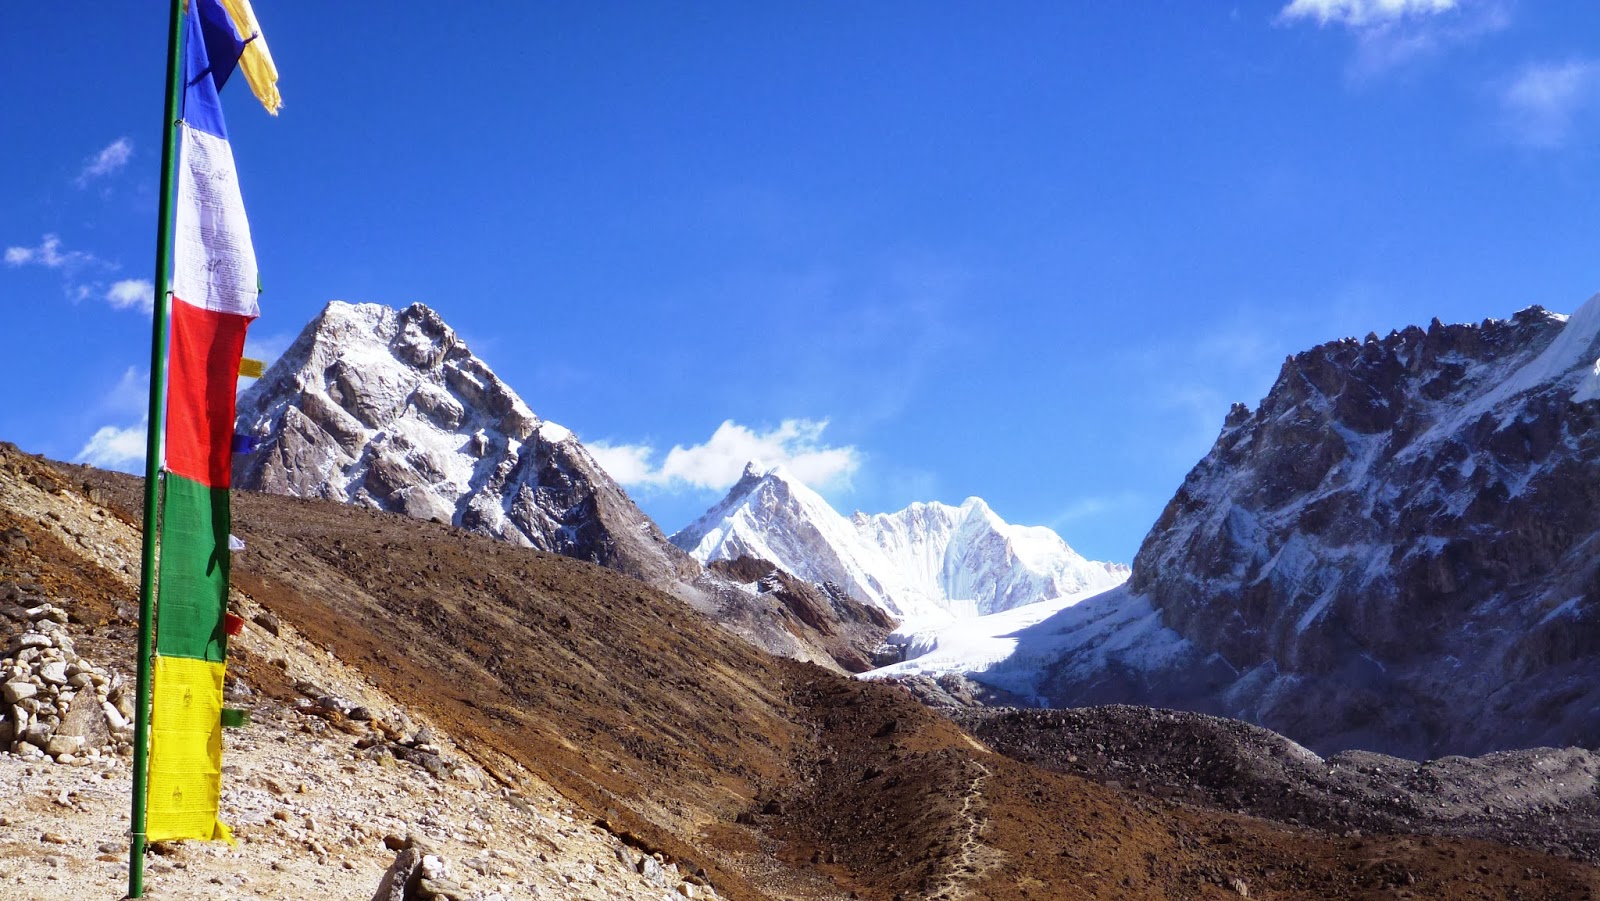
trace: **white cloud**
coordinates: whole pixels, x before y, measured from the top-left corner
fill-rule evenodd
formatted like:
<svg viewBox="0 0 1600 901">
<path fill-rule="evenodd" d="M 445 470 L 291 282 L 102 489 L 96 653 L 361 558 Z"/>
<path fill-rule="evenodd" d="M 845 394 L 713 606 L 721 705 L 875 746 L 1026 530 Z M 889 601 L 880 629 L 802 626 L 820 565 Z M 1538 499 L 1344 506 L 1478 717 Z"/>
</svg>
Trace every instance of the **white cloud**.
<svg viewBox="0 0 1600 901">
<path fill-rule="evenodd" d="M 1509 0 L 1292 0 L 1278 12 L 1278 23 L 1288 25 L 1311 20 L 1321 26 L 1338 25 L 1349 31 L 1355 40 L 1355 52 L 1347 75 L 1357 82 L 1501 30 L 1510 25 Z"/>
<path fill-rule="evenodd" d="M 86 187 L 90 181 L 115 173 L 126 165 L 132 154 L 132 142 L 126 137 L 120 137 L 88 160 L 77 178 L 78 187 Z"/>
<path fill-rule="evenodd" d="M 1411 16 L 1425 16 L 1449 12 L 1458 8 L 1458 0 L 1293 0 L 1279 12 L 1284 22 L 1299 19 L 1316 19 L 1321 25 L 1333 22 L 1356 28 L 1395 21 Z"/>
<path fill-rule="evenodd" d="M 654 476 L 649 458 L 655 453 L 654 448 L 647 445 L 611 445 L 604 442 L 585 443 L 585 447 L 603 469 L 621 485 L 633 486 L 651 483 Z"/>
<path fill-rule="evenodd" d="M 58 269 L 99 262 L 92 254 L 80 251 L 62 251 L 60 238 L 54 234 L 45 234 L 37 247 L 12 246 L 5 250 L 4 259 L 8 266 L 38 265 L 51 269 Z"/>
<path fill-rule="evenodd" d="M 1499 97 L 1508 130 L 1516 141 L 1533 147 L 1556 148 L 1566 143 L 1578 115 L 1600 100 L 1600 62 L 1593 60 L 1575 60 L 1562 63 L 1539 63 L 1526 66 L 1502 88 Z"/>
<path fill-rule="evenodd" d="M 650 445 L 614 445 L 599 441 L 585 445 L 605 470 L 622 485 L 672 489 L 724 490 L 738 480 L 746 464 L 753 461 L 764 466 L 782 466 L 800 481 L 819 490 L 846 487 L 861 463 L 861 453 L 853 446 L 831 447 L 821 443 L 827 420 L 789 419 L 762 433 L 729 420 L 722 423 L 706 442 L 689 447 L 674 446 L 657 467 L 652 461 L 657 452 Z"/>
<path fill-rule="evenodd" d="M 104 296 L 114 309 L 122 310 L 136 307 L 147 314 L 153 313 L 153 285 L 150 281 L 141 279 L 127 279 L 114 282 Z"/>
<path fill-rule="evenodd" d="M 114 422 L 137 422 L 129 426 L 106 425 L 96 430 L 80 450 L 74 460 L 99 467 L 134 472 L 142 471 L 145 457 L 146 427 L 149 398 L 149 372 L 141 367 L 128 366 L 115 383 L 90 409 L 90 414 Z"/>
<path fill-rule="evenodd" d="M 142 422 L 137 425 L 125 428 L 107 425 L 97 430 L 80 451 L 74 460 L 102 468 L 127 470 L 136 468 L 144 463 L 147 437 L 146 423 Z"/>
</svg>

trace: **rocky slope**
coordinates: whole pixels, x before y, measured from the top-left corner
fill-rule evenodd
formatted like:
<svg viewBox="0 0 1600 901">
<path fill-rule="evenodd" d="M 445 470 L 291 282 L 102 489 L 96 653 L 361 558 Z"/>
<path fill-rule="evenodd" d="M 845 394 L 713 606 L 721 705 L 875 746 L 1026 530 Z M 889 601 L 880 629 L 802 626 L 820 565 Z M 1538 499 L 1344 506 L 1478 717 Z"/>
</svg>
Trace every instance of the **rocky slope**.
<svg viewBox="0 0 1600 901">
<path fill-rule="evenodd" d="M 1161 801 L 997 756 L 899 690 L 759 653 L 668 596 L 615 572 L 436 524 L 342 504 L 240 493 L 234 609 L 250 621 L 230 661 L 230 699 L 251 709 L 259 724 L 227 735 L 225 817 L 237 823 L 240 851 L 184 843 L 151 860 L 159 897 L 368 897 L 406 839 L 436 844 L 460 898 L 660 898 L 671 895 L 798 899 L 1239 897 L 1338 898 L 1374 896 L 1580 898 L 1600 887 L 1600 870 L 1540 853 L 1472 840 L 1334 836 Z M 131 597 L 139 481 L 71 466 L 58 471 L 0 445 L 0 532 L 24 539 L 0 544 L 0 580 L 26 584 L 65 611 L 77 651 L 111 673 L 126 673 L 133 625 L 117 608 Z M 0 831 L 0 872 L 6 897 L 55 898 L 115 891 L 122 827 L 126 764 L 31 763 L 0 754 L 10 799 Z"/>
<path fill-rule="evenodd" d="M 1063 704 L 1120 701 L 1186 706 L 1262 723 L 1324 753 L 1357 746 L 1415 758 L 1549 745 L 1600 747 L 1600 545 L 1600 303 L 1597 297 L 1569 320 L 1537 308 L 1477 325 L 1441 325 L 1329 343 L 1290 358 L 1258 409 L 1235 405 L 1210 453 L 1192 470 L 1141 546 L 1127 596 L 1083 605 L 1039 626 L 1035 637 L 1056 636 L 1056 660 L 1042 677 L 1043 693 Z"/>
<path fill-rule="evenodd" d="M 428 853 L 433 897 L 495 901 L 548 897 L 682 898 L 678 885 L 710 898 L 706 880 L 668 860 L 639 853 L 532 773 L 488 748 L 463 748 L 419 707 L 404 705 L 275 615 L 237 593 L 231 605 L 248 623 L 231 641 L 227 703 L 250 712 L 251 724 L 225 737 L 223 816 L 234 827 L 238 846 L 175 842 L 158 846 L 146 862 L 147 897 L 164 899 L 370 897 L 404 845 Z M 0 595 L 26 618 L 0 617 L 0 641 L 41 650 L 38 660 L 6 661 L 9 682 L 38 678 L 38 692 L 21 705 L 36 721 L 49 722 L 48 705 L 24 703 L 78 691 L 52 734 L 0 747 L 0 778 L 9 790 L 0 814 L 0 896 L 29 900 L 121 896 L 126 884 L 131 751 L 122 719 L 135 644 L 139 532 L 114 505 L 117 492 L 73 480 L 0 444 Z M 99 725 L 80 723 L 83 697 L 110 695 Z M 86 678 L 57 683 L 46 671 L 51 656 Z M 0 706 L 0 730 L 18 722 L 16 703 Z M 63 737 L 79 739 L 77 749 L 57 745 Z"/>
<path fill-rule="evenodd" d="M 1086 560 L 1048 528 L 1016 526 L 1005 522 L 979 498 L 968 498 L 960 507 L 937 503 L 916 503 L 897 513 L 842 517 L 821 497 L 780 467 L 768 470 L 752 462 L 723 499 L 692 524 L 671 537 L 672 542 L 703 561 L 751 556 L 774 562 L 785 571 L 812 582 L 832 584 L 903 619 L 938 621 L 998 612 L 1043 600 L 1114 586 L 1127 578 L 1127 566 Z"/>
<path fill-rule="evenodd" d="M 717 560 L 709 564 L 708 569 L 762 596 L 777 600 L 792 619 L 812 632 L 830 656 L 849 672 L 858 673 L 871 669 L 877 664 L 861 647 L 864 638 L 879 642 L 888 636 L 894 625 L 894 620 L 879 608 L 860 603 L 832 583 L 811 583 L 795 577 L 771 563 L 749 557 L 741 557 L 734 560 Z"/>
<path fill-rule="evenodd" d="M 1501 752 L 1474 758 L 1454 756 L 1423 763 L 1364 751 L 1348 751 L 1325 758 L 1266 729 L 1231 720 L 1178 711 L 1119 706 L 1059 710 L 974 708 L 949 711 L 955 720 L 996 751 L 1051 769 L 1193 804 L 1346 834 L 1426 833 L 1508 841 L 1595 864 L 1600 862 L 1600 754 L 1578 748 L 1541 748 Z"/>
<path fill-rule="evenodd" d="M 417 303 L 404 310 L 334 301 L 304 328 L 290 348 L 238 400 L 238 431 L 262 441 L 255 453 L 235 455 L 234 485 L 238 488 L 306 498 L 320 498 L 400 513 L 604 566 L 668 591 L 764 649 L 829 665 L 840 665 L 821 645 L 849 648 L 843 657 L 854 661 L 877 642 L 878 633 L 848 623 L 830 623 L 827 636 L 788 617 L 782 604 L 706 573 L 696 561 L 679 550 L 596 463 L 571 431 L 541 418 L 462 341 L 435 311 Z"/>
</svg>

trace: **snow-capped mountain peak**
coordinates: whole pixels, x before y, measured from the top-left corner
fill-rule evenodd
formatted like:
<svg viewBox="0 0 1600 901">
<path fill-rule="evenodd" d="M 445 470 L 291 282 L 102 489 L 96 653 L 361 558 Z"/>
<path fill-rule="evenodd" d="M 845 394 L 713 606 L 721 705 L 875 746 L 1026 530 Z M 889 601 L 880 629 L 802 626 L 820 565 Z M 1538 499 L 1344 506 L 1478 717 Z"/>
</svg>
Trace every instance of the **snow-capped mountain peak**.
<svg viewBox="0 0 1600 901">
<path fill-rule="evenodd" d="M 766 560 L 807 581 L 836 583 L 853 596 L 902 617 L 936 613 L 938 608 L 911 591 L 903 579 L 896 578 L 889 563 L 859 538 L 854 525 L 836 512 L 823 498 L 780 466 L 768 469 L 752 461 L 722 501 L 670 539 L 703 563 L 746 556 Z"/>
<path fill-rule="evenodd" d="M 701 561 L 752 556 L 767 560 L 803 579 L 838 584 L 853 595 L 902 617 L 941 620 L 995 611 L 1120 583 L 1128 574 L 1125 566 L 1086 561 L 1048 528 L 1012 526 L 1003 520 L 980 498 L 970 496 L 959 507 L 937 502 L 918 502 L 894 514 L 855 513 L 846 520 L 822 498 L 781 468 L 767 469 L 752 463 L 722 501 L 671 540 Z"/>
<path fill-rule="evenodd" d="M 1048 528 L 1012 525 L 1001 518 L 981 498 L 969 497 L 958 507 L 935 502 L 913 504 L 896 513 L 874 515 L 858 523 L 858 530 L 902 571 L 910 574 L 915 589 L 926 595 L 953 601 L 971 601 L 971 609 L 956 612 L 983 614 L 992 613 L 1043 600 L 1113 586 L 1127 577 L 1127 566 L 1089 561 L 1072 549 L 1058 534 Z"/>
<path fill-rule="evenodd" d="M 238 400 L 238 431 L 265 440 L 258 453 L 236 456 L 234 482 L 240 487 L 305 497 L 321 497 L 453 524 L 476 532 L 616 568 L 657 584 L 676 586 L 699 569 L 671 546 L 566 428 L 542 419 L 468 347 L 434 310 L 420 303 L 399 311 L 382 305 L 333 302 L 305 327 L 290 348 Z"/>
</svg>

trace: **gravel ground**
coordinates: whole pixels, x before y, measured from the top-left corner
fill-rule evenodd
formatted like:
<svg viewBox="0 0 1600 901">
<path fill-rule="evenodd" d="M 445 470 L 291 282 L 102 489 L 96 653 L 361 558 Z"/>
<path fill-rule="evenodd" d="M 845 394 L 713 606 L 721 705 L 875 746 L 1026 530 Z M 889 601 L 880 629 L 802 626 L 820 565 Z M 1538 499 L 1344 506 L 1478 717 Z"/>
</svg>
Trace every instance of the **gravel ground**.
<svg viewBox="0 0 1600 901">
<path fill-rule="evenodd" d="M 1582 748 L 1541 748 L 1419 762 L 1359 751 L 1346 752 L 1324 759 L 1278 734 L 1242 722 L 1191 713 L 1120 705 L 1077 709 L 947 709 L 956 721 L 995 750 L 1028 763 L 1151 795 L 1346 835 L 1412 833 L 1479 838 L 1600 864 L 1600 755 Z"/>
<path fill-rule="evenodd" d="M 508 792 L 455 777 L 438 778 L 419 766 L 393 760 L 387 766 L 358 756 L 348 735 L 325 728 L 316 735 L 321 720 L 284 710 L 253 725 L 249 738 L 228 737 L 223 814 L 235 831 L 238 845 L 188 842 L 161 846 L 147 859 L 147 897 L 154 899 L 278 898 L 369 898 L 397 854 L 384 841 L 411 838 L 445 861 L 464 898 L 676 898 L 676 869 L 657 866 L 639 873 L 639 856 L 548 792 Z M 0 897 L 26 899 L 121 898 L 126 888 L 130 779 L 128 762 L 114 759 L 83 767 L 31 762 L 0 753 L 0 781 L 7 799 L 0 821 Z"/>
</svg>

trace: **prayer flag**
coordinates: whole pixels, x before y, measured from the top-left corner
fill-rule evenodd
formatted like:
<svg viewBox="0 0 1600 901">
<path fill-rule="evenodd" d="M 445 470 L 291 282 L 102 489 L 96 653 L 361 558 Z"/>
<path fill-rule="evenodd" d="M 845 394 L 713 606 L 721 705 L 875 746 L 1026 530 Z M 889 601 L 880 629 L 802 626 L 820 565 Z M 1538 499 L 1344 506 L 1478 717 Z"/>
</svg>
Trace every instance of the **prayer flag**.
<svg viewBox="0 0 1600 901">
<path fill-rule="evenodd" d="M 272 67 L 249 6 L 242 0 L 189 0 L 183 56 L 183 94 L 179 122 L 165 431 L 165 479 L 162 499 L 146 821 L 147 840 L 232 839 L 219 817 L 223 692 L 228 631 L 225 627 L 230 561 L 230 478 L 236 391 L 247 327 L 258 314 L 256 261 L 217 90 L 238 65 L 260 95 L 249 61 L 250 46 L 259 45 L 255 68 Z M 241 9 L 250 30 L 237 27 Z"/>
</svg>

